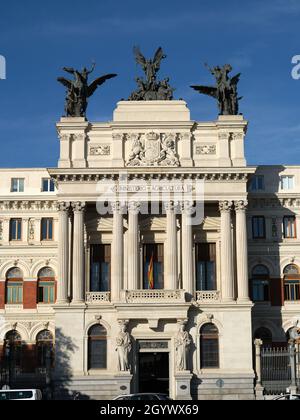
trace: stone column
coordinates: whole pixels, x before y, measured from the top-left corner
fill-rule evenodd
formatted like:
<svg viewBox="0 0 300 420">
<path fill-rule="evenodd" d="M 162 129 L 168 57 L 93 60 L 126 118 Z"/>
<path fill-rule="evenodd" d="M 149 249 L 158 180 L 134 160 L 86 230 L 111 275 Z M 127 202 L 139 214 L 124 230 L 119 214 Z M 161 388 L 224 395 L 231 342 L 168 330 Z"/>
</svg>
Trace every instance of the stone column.
<svg viewBox="0 0 300 420">
<path fill-rule="evenodd" d="M 248 270 L 248 262 L 247 239 L 247 226 L 246 215 L 247 201 L 245 200 L 235 201 L 236 221 L 236 249 L 237 271 L 238 297 L 238 301 L 249 301 Z"/>
<path fill-rule="evenodd" d="M 256 399 L 258 400 L 262 400 L 264 399 L 263 394 L 263 388 L 261 382 L 261 347 L 263 343 L 261 339 L 256 339 L 254 340 L 255 352 L 255 364 L 256 382 L 255 389 Z"/>
<path fill-rule="evenodd" d="M 85 287 L 84 254 L 84 213 L 85 203 L 81 202 L 72 203 L 72 205 L 74 215 L 73 230 L 74 228 L 73 235 L 73 296 L 72 303 L 83 303 L 85 300 Z"/>
<path fill-rule="evenodd" d="M 69 203 L 61 202 L 58 203 L 59 225 L 58 252 L 58 267 L 59 267 L 57 287 L 57 303 L 61 304 L 68 303 L 68 286 L 69 252 L 69 223 L 68 219 Z"/>
<path fill-rule="evenodd" d="M 231 223 L 231 211 L 232 201 L 223 201 L 219 203 L 219 207 L 221 214 L 221 269 L 222 297 L 223 301 L 232 301 L 234 298 L 234 276 L 233 261 L 232 246 Z"/>
<path fill-rule="evenodd" d="M 134 290 L 138 289 L 139 281 L 139 237 L 138 216 L 140 207 L 140 203 L 132 201 L 128 203 L 128 286 L 129 290 Z"/>
<path fill-rule="evenodd" d="M 176 214 L 175 207 L 173 202 L 168 202 L 165 206 L 167 218 L 167 232 L 166 267 L 166 281 L 165 288 L 170 290 L 174 290 L 178 288 L 178 277 L 177 254 L 177 237 Z"/>
<path fill-rule="evenodd" d="M 122 209 L 119 202 L 116 202 L 111 204 L 113 212 L 113 237 L 112 242 L 111 265 L 111 301 L 120 301 L 120 292 L 122 288 L 123 280 L 123 261 L 124 257 L 123 230 L 123 220 Z"/>
<path fill-rule="evenodd" d="M 192 216 L 192 203 L 188 202 L 184 202 L 182 205 L 182 268 L 182 279 L 183 289 L 188 293 L 193 296 L 195 288 L 194 279 L 194 272 L 193 245 L 192 222 L 191 214 Z"/>
</svg>

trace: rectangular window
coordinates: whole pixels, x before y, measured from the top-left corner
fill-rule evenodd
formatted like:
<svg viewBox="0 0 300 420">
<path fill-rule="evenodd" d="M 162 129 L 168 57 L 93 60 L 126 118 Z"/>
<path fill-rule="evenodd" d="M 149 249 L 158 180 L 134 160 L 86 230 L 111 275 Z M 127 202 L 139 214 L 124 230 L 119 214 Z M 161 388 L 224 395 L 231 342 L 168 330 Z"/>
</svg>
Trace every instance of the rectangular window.
<svg viewBox="0 0 300 420">
<path fill-rule="evenodd" d="M 55 188 L 55 186 L 53 180 L 49 178 L 43 178 L 42 181 L 42 192 L 54 192 Z"/>
<path fill-rule="evenodd" d="M 269 301 L 269 281 L 267 280 L 253 279 L 252 282 L 252 298 L 254 302 L 264 302 Z"/>
<path fill-rule="evenodd" d="M 260 191 L 265 189 L 264 182 L 264 176 L 262 175 L 256 175 L 251 179 L 250 186 L 250 190 L 253 191 Z"/>
<path fill-rule="evenodd" d="M 55 287 L 54 282 L 50 281 L 40 281 L 38 284 L 38 303 L 42 303 L 49 304 L 54 303 L 55 299 Z"/>
<path fill-rule="evenodd" d="M 143 249 L 143 289 L 164 289 L 164 279 L 163 256 L 163 252 L 164 248 L 163 244 L 144 244 Z"/>
<path fill-rule="evenodd" d="M 284 296 L 285 300 L 289 301 L 293 301 L 300 300 L 300 280 L 285 280 L 284 283 Z"/>
<path fill-rule="evenodd" d="M 253 217 L 252 218 L 252 235 L 253 239 L 265 239 L 266 235 L 265 222 L 265 217 L 263 216 L 255 216 Z"/>
<path fill-rule="evenodd" d="M 9 281 L 7 282 L 6 293 L 6 303 L 9 304 L 21 304 L 23 301 L 23 282 L 21 281 Z"/>
<path fill-rule="evenodd" d="M 24 178 L 12 178 L 11 181 L 11 192 L 24 192 Z"/>
<path fill-rule="evenodd" d="M 91 250 L 90 281 L 90 291 L 95 292 L 105 292 L 110 290 L 110 281 L 111 259 L 111 245 L 96 244 L 98 245 L 91 245 L 90 252 Z"/>
<path fill-rule="evenodd" d="M 281 176 L 280 178 L 280 182 L 281 188 L 282 190 L 286 190 L 293 189 L 294 187 L 294 176 Z"/>
<path fill-rule="evenodd" d="M 53 240 L 53 219 L 51 218 L 42 218 L 41 223 L 41 240 L 44 241 L 49 240 Z"/>
<path fill-rule="evenodd" d="M 295 216 L 285 216 L 283 219 L 283 230 L 284 238 L 296 238 L 296 221 Z"/>
<path fill-rule="evenodd" d="M 22 219 L 11 219 L 10 222 L 10 241 L 17 241 L 17 240 L 21 241 L 22 237 Z"/>
<path fill-rule="evenodd" d="M 216 290 L 216 243 L 197 243 L 196 246 L 196 290 L 199 291 L 212 290 Z"/>
</svg>

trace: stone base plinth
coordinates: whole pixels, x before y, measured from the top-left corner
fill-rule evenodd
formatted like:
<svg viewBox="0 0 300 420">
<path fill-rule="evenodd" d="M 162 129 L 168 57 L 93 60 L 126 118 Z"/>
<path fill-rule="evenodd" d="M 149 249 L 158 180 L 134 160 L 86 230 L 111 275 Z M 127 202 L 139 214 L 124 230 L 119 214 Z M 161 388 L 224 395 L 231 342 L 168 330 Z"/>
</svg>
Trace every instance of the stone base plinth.
<svg viewBox="0 0 300 420">
<path fill-rule="evenodd" d="M 174 376 L 175 382 L 175 393 L 174 398 L 177 400 L 191 400 L 191 379 L 193 375 L 188 371 L 179 371 L 181 372 L 176 372 Z"/>
<path fill-rule="evenodd" d="M 125 371 L 123 372 L 118 372 L 118 373 L 114 375 L 117 383 L 118 394 L 121 395 L 125 394 L 129 394 L 131 391 L 131 385 L 132 375 L 129 371 Z"/>
</svg>

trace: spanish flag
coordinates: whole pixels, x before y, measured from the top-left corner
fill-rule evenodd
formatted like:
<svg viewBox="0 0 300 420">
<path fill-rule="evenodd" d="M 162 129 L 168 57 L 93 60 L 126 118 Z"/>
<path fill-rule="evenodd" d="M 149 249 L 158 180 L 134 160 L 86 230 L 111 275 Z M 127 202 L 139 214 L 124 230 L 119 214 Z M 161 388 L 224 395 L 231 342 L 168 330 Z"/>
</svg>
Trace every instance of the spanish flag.
<svg viewBox="0 0 300 420">
<path fill-rule="evenodd" d="M 148 289 L 154 289 L 154 284 L 153 267 L 153 253 L 152 253 L 148 268 Z"/>
</svg>

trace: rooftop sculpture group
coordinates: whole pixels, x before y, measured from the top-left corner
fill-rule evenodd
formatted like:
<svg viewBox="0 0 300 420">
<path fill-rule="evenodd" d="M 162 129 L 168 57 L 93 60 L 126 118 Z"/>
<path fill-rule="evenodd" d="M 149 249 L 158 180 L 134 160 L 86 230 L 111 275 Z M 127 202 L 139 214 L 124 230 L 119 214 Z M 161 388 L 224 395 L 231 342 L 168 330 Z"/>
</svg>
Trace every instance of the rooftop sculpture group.
<svg viewBox="0 0 300 420">
<path fill-rule="evenodd" d="M 142 68 L 145 78 L 137 77 L 136 80 L 138 86 L 136 90 L 132 92 L 128 100 L 133 101 L 172 100 L 174 90 L 169 83 L 169 77 L 158 81 L 157 74 L 160 68 L 161 61 L 167 57 L 160 46 L 152 59 L 145 58 L 138 47 L 134 47 L 134 53 L 136 61 Z M 63 70 L 68 73 L 73 75 L 74 79 L 70 80 L 60 76 L 57 80 L 67 88 L 65 103 L 65 115 L 68 117 L 85 117 L 89 98 L 96 90 L 100 86 L 107 80 L 116 77 L 116 74 L 107 74 L 97 78 L 90 84 L 88 81 L 89 75 L 95 70 L 95 63 L 90 70 L 85 67 L 80 71 L 70 67 L 64 67 Z M 238 96 L 237 87 L 240 77 L 240 73 L 232 77 L 228 75 L 233 70 L 229 64 L 225 64 L 222 68 L 218 66 L 211 68 L 207 66 L 210 72 L 216 78 L 216 86 L 212 86 L 192 85 L 191 87 L 200 93 L 211 96 L 217 100 L 220 115 L 237 115 L 239 111 L 239 100 L 242 98 Z"/>
</svg>

